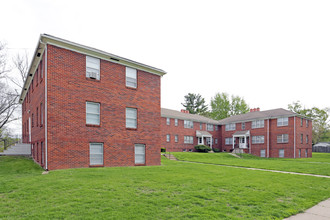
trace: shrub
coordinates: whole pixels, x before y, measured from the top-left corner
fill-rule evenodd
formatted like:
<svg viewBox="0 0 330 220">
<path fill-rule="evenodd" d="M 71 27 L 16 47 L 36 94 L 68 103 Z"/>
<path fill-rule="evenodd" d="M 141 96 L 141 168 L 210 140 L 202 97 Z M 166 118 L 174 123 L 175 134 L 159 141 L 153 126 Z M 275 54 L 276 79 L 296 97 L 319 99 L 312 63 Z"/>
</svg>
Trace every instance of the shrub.
<svg viewBox="0 0 330 220">
<path fill-rule="evenodd" d="M 161 152 L 166 152 L 166 148 L 165 147 L 161 147 Z"/>
<path fill-rule="evenodd" d="M 213 151 L 216 153 L 220 152 L 220 149 L 216 148 L 213 148 Z"/>
<path fill-rule="evenodd" d="M 207 152 L 211 150 L 211 148 L 207 146 L 203 145 L 197 145 L 194 147 L 197 152 Z"/>
</svg>

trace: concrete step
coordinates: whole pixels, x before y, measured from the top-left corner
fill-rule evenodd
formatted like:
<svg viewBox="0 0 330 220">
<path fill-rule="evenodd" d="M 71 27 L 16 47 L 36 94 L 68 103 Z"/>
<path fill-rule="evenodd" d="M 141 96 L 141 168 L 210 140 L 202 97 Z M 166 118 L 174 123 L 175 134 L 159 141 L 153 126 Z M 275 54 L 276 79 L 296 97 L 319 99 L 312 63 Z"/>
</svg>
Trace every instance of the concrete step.
<svg viewBox="0 0 330 220">
<path fill-rule="evenodd" d="M 170 154 L 164 154 L 162 155 L 171 160 L 177 160 L 177 159 L 174 155 Z"/>
</svg>

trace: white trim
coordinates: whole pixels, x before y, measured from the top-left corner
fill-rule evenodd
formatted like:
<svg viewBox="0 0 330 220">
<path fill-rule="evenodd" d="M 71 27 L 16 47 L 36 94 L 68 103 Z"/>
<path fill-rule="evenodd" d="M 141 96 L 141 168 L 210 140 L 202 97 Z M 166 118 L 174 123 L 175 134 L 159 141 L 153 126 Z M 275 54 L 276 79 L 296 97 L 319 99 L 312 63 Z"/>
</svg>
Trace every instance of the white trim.
<svg viewBox="0 0 330 220">
<path fill-rule="evenodd" d="M 45 81 L 45 100 L 44 107 L 45 109 L 44 114 L 45 120 L 44 118 L 45 130 L 45 169 L 48 170 L 48 143 L 47 128 L 48 124 L 47 115 L 48 114 L 47 109 L 48 100 L 47 98 L 48 90 L 47 84 L 48 66 L 47 62 L 48 63 L 47 59 L 48 55 L 47 45 L 45 45 L 45 61 L 42 63 L 45 65 L 44 72 L 43 76 Z"/>
<path fill-rule="evenodd" d="M 296 118 L 294 115 L 294 158 L 296 158 Z M 289 119 L 288 121 L 288 126 L 289 124 Z"/>
</svg>

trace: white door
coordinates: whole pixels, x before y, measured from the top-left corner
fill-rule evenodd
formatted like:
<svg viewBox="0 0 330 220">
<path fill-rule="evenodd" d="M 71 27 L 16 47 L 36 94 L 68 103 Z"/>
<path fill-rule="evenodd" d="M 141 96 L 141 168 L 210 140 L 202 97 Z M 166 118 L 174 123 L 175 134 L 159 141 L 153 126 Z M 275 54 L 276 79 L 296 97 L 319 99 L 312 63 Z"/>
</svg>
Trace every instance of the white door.
<svg viewBox="0 0 330 220">
<path fill-rule="evenodd" d="M 239 137 L 239 148 L 245 148 L 246 147 L 245 138 L 243 137 Z"/>
</svg>

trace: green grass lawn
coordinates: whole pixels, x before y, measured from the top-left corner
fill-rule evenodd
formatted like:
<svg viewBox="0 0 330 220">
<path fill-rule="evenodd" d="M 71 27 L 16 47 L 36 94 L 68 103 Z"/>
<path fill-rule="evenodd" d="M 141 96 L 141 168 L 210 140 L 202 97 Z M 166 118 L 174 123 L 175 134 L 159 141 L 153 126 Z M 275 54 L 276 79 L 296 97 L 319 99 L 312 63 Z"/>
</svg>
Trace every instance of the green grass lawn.
<svg viewBox="0 0 330 220">
<path fill-rule="evenodd" d="M 313 174 L 326 175 L 330 176 L 330 153 L 314 153 L 312 158 L 291 159 L 273 158 L 262 158 L 247 154 L 241 154 L 242 158 L 237 158 L 227 153 L 203 153 L 173 152 L 173 154 L 177 159 L 187 161 L 201 162 L 206 163 L 237 166 L 258 168 L 276 170 L 296 172 Z"/>
<path fill-rule="evenodd" d="M 53 219 L 179 219 L 281 219 L 302 211 L 330 197 L 330 179 L 322 178 L 256 171 L 202 164 L 183 163 L 162 158 L 162 166 L 97 168 L 59 170 L 53 171 L 46 175 L 41 175 L 42 171 L 31 159 L 16 157 L 0 157 L 0 219 Z"/>
</svg>

